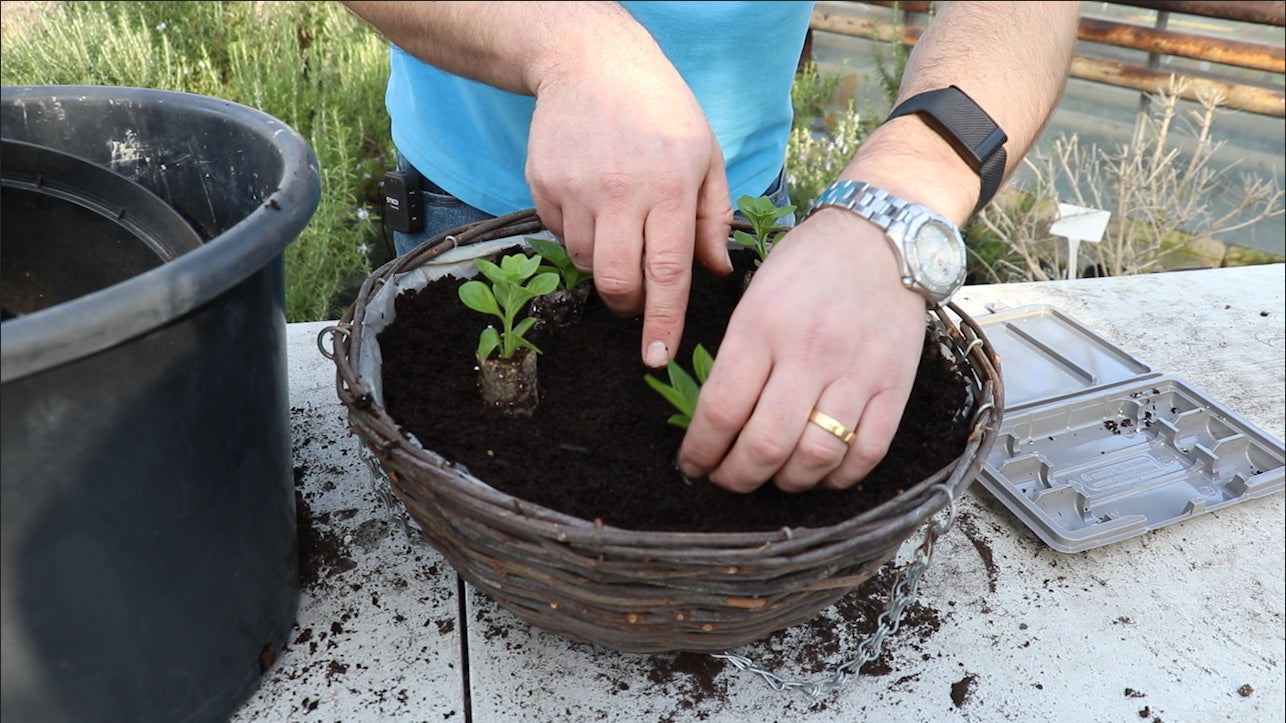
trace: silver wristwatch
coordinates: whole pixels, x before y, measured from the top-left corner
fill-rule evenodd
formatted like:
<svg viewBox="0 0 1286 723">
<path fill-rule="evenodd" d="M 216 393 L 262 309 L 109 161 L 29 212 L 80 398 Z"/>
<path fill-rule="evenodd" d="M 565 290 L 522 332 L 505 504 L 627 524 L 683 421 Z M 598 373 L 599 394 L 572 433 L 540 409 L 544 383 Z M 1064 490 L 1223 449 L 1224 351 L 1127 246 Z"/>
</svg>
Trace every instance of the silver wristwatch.
<svg viewBox="0 0 1286 723">
<path fill-rule="evenodd" d="M 964 283 L 967 266 L 966 246 L 958 229 L 952 222 L 922 205 L 911 203 L 863 182 L 840 180 L 828 187 L 818 198 L 809 214 L 829 205 L 847 209 L 883 229 L 898 258 L 903 284 L 939 304 L 945 304 Z"/>
</svg>

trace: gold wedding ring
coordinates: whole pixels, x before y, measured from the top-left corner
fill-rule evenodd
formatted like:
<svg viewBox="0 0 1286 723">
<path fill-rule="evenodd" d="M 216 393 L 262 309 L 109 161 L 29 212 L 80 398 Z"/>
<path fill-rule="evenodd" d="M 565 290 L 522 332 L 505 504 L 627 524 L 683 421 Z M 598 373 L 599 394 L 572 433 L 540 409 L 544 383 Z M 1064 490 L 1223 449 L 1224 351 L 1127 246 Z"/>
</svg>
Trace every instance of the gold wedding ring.
<svg viewBox="0 0 1286 723">
<path fill-rule="evenodd" d="M 816 409 L 813 409 L 809 416 L 809 421 L 813 423 L 832 434 L 847 445 L 851 443 L 855 436 L 855 431 L 847 427 L 835 419 L 823 413 Z"/>
</svg>

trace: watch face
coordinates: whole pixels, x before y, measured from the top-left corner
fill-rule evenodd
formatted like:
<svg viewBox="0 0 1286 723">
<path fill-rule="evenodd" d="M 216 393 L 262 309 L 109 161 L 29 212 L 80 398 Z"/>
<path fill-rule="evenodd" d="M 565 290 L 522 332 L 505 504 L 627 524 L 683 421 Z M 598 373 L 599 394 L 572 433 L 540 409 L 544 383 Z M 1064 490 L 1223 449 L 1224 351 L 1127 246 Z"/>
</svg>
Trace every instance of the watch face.
<svg viewBox="0 0 1286 723">
<path fill-rule="evenodd" d="M 915 252 L 923 282 L 934 290 L 952 290 L 963 270 L 959 242 L 950 228 L 934 220 L 929 220 L 917 230 L 915 238 Z"/>
</svg>

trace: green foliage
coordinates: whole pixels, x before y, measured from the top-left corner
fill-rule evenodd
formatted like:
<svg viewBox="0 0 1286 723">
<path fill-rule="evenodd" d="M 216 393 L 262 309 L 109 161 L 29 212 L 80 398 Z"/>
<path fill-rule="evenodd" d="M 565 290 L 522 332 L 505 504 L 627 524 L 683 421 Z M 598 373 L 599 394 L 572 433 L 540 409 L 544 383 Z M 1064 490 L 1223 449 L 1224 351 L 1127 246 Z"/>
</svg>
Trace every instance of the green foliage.
<svg viewBox="0 0 1286 723">
<path fill-rule="evenodd" d="M 910 46 L 903 44 L 900 33 L 895 30 L 888 35 L 884 45 L 888 51 L 888 57 L 877 47 L 874 52 L 875 69 L 884 106 L 880 108 L 867 108 L 871 117 L 884 118 L 892 110 L 898 94 L 911 50 Z M 894 4 L 895 23 L 905 23 L 904 12 L 900 5 Z"/>
<path fill-rule="evenodd" d="M 519 253 L 503 257 L 499 265 L 484 259 L 475 259 L 475 264 L 491 284 L 476 280 L 468 281 L 460 287 L 458 294 L 463 303 L 471 309 L 497 317 L 502 322 L 502 332 L 490 326 L 481 332 L 476 354 L 480 361 L 487 358 L 497 349 L 501 358 L 511 358 L 519 348 L 527 348 L 537 353 L 542 352 L 524 336 L 537 323 L 534 317 L 526 317 L 516 323 L 518 314 L 531 299 L 547 294 L 556 289 L 560 279 L 556 273 L 537 273 L 542 259 L 538 256 L 528 256 Z"/>
<path fill-rule="evenodd" d="M 810 60 L 802 65 L 797 72 L 791 91 L 792 106 L 794 114 L 792 128 L 812 128 L 819 124 L 825 124 L 828 110 L 834 102 L 836 94 L 843 79 L 843 74 L 838 72 L 823 73 L 816 62 Z"/>
<path fill-rule="evenodd" d="M 378 184 L 384 169 L 392 166 L 393 146 L 383 99 L 388 70 L 388 43 L 337 2 L 95 2 L 57 3 L 36 22 L 20 29 L 5 28 L 0 82 L 7 86 L 60 84 L 144 87 L 195 93 L 240 103 L 266 112 L 296 129 L 312 146 L 322 174 L 322 199 L 313 219 L 284 252 L 287 321 L 334 319 L 347 285 L 368 275 L 383 243 L 378 220 Z"/>
<path fill-rule="evenodd" d="M 737 202 L 739 210 L 751 224 L 753 235 L 740 230 L 733 230 L 733 238 L 736 242 L 755 250 L 758 257 L 755 262 L 756 266 L 760 265 L 767 255 L 772 245 L 788 230 L 778 225 L 778 220 L 794 211 L 796 207 L 792 205 L 777 207 L 768 196 L 752 197 L 744 194 Z"/>
<path fill-rule="evenodd" d="M 687 430 L 695 409 L 701 386 L 707 379 L 713 365 L 713 356 L 699 343 L 692 354 L 693 373 L 689 374 L 677 361 L 671 360 L 666 367 L 670 383 L 665 383 L 651 375 L 645 375 L 645 381 L 675 407 L 679 411 L 668 418 L 668 424 Z"/>
<path fill-rule="evenodd" d="M 1016 264 L 1018 259 L 1006 240 L 976 217 L 971 219 L 960 229 L 965 240 L 968 254 L 966 284 L 993 283 L 996 278 L 995 269 L 1004 264 Z"/>
<path fill-rule="evenodd" d="M 857 113 L 855 103 L 849 100 L 848 112 L 840 117 L 828 132 L 822 133 L 803 127 L 796 128 L 789 136 L 787 147 L 786 169 L 790 198 L 801 208 L 810 208 L 817 198 L 828 185 L 835 180 L 853 156 L 867 132 L 863 122 Z"/>
<path fill-rule="evenodd" d="M 582 283 L 591 279 L 593 275 L 582 271 L 574 265 L 564 246 L 556 242 L 529 236 L 526 241 L 546 263 L 541 264 L 539 271 L 557 273 L 563 287 L 569 290 L 575 289 Z"/>
<path fill-rule="evenodd" d="M 803 64 L 797 73 L 792 92 L 792 103 L 795 115 L 787 147 L 786 170 L 790 197 L 801 209 L 809 209 L 820 194 L 839 174 L 852 158 L 860 144 L 893 108 L 910 51 L 904 43 L 894 23 L 881 27 L 882 47 L 874 50 L 874 83 L 880 92 L 877 100 L 868 100 L 860 110 L 854 98 L 840 104 L 836 95 L 843 84 L 845 69 L 822 70 L 813 60 Z M 902 22 L 902 9 L 894 3 L 892 23 Z M 836 112 L 829 110 L 835 105 L 842 105 Z M 860 78 L 859 85 L 867 79 Z"/>
</svg>

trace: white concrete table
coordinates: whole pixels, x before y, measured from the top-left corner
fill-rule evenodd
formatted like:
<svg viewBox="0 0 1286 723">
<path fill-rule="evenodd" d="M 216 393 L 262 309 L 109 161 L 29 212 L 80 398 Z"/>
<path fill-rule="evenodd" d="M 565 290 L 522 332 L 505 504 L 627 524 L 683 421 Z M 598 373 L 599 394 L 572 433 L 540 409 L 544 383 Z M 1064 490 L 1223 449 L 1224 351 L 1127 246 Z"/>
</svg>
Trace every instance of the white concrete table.
<svg viewBox="0 0 1286 723">
<path fill-rule="evenodd" d="M 1279 721 L 1286 718 L 1286 592 L 1284 588 L 1284 496 L 1278 493 L 1201 515 L 1133 538 L 1072 555 L 1054 551 L 976 483 L 960 501 L 957 527 L 941 540 L 907 624 L 885 640 L 877 671 L 852 677 L 837 691 L 815 702 L 796 692 L 775 692 L 762 679 L 709 656 L 632 655 L 567 641 L 534 629 L 464 585 L 438 554 L 408 537 L 375 490 L 334 391 L 334 366 L 317 351 L 316 336 L 326 323 L 289 325 L 291 396 L 297 483 L 318 537 L 318 580 L 305 588 L 292 640 L 234 721 L 625 722 L 870 721 Z M 956 301 L 978 320 L 994 309 L 1050 304 L 1160 372 L 1181 377 L 1279 441 L 1284 435 L 1286 347 L 1283 264 L 1115 278 L 966 287 Z M 851 608 L 842 601 L 809 624 L 736 652 L 770 663 L 787 680 L 813 680 L 855 656 Z M 833 630 L 844 643 L 821 649 Z"/>
</svg>

